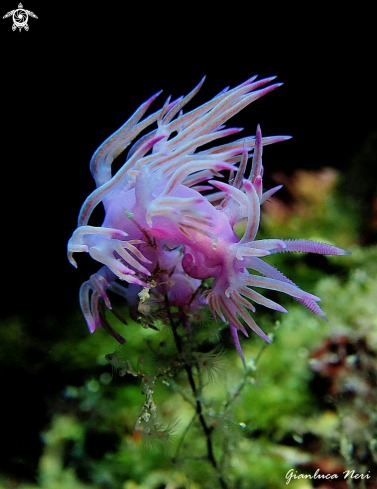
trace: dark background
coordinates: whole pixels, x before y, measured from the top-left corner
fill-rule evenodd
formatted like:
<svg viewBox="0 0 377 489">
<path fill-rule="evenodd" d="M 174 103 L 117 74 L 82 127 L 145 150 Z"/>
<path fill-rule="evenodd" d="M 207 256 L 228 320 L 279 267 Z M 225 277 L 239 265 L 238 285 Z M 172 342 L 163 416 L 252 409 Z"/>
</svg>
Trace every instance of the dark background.
<svg viewBox="0 0 377 489">
<path fill-rule="evenodd" d="M 233 123 L 245 127 L 245 134 L 253 134 L 259 122 L 264 135 L 291 134 L 293 139 L 265 150 L 265 172 L 329 166 L 345 170 L 352 155 L 360 149 L 368 134 L 377 127 L 376 116 L 375 37 L 368 23 L 372 13 L 341 10 L 333 13 L 318 6 L 300 10 L 270 6 L 262 7 L 234 2 L 225 10 L 215 3 L 170 5 L 163 2 L 152 6 L 108 2 L 99 8 L 89 4 L 73 8 L 32 2 L 23 6 L 38 15 L 38 19 L 29 18 L 29 31 L 12 31 L 12 18 L 1 19 L 2 97 L 2 229 L 3 299 L 1 317 L 16 311 L 29 315 L 60 311 L 61 320 L 77 303 L 77 291 L 81 280 L 91 269 L 88 261 L 81 257 L 82 276 L 66 260 L 65 245 L 75 227 L 79 207 L 95 186 L 88 167 L 91 156 L 100 143 L 122 124 L 143 101 L 158 90 L 165 90 L 152 107 L 158 109 L 170 93 L 174 97 L 186 94 L 207 74 L 207 81 L 191 106 L 204 102 L 228 85 L 235 86 L 256 73 L 261 77 L 276 75 L 285 85 L 251 105 Z M 16 7 L 13 1 L 2 2 L 4 13 Z"/>
<path fill-rule="evenodd" d="M 96 148 L 132 114 L 143 101 L 162 88 L 164 92 L 153 106 L 156 111 L 170 93 L 174 97 L 186 94 L 207 74 L 205 85 L 190 106 L 192 108 L 214 96 L 227 85 L 235 86 L 257 73 L 261 77 L 276 75 L 284 85 L 248 107 L 231 124 L 245 127 L 245 134 L 251 135 L 259 122 L 264 135 L 290 134 L 294 139 L 266 149 L 264 161 L 266 174 L 279 170 L 290 172 L 297 168 L 314 169 L 329 166 L 339 169 L 345 177 L 352 175 L 351 187 L 357 187 L 360 177 L 375 182 L 377 169 L 372 164 L 367 175 L 363 169 L 351 168 L 353 155 L 358 153 L 370 134 L 377 130 L 376 113 L 375 37 L 372 12 L 341 9 L 332 13 L 317 3 L 300 5 L 299 9 L 271 6 L 255 6 L 253 2 L 230 2 L 225 9 L 216 3 L 145 3 L 104 2 L 97 7 L 89 3 L 68 5 L 64 2 L 54 5 L 26 0 L 23 7 L 34 12 L 39 19 L 29 19 L 29 31 L 12 31 L 11 17 L 0 21 L 2 81 L 1 130 L 2 167 L 1 222 L 2 294 L 0 313 L 1 327 L 6 327 L 8 319 L 17 315 L 22 317 L 34 337 L 50 334 L 50 342 L 57 340 L 71 313 L 78 309 L 78 292 L 81 282 L 98 268 L 85 256 L 78 256 L 79 270 L 75 270 L 66 260 L 66 244 L 75 228 L 80 205 L 95 186 L 89 171 L 89 160 Z M 2 372 L 2 390 L 9 403 L 9 431 L 2 434 L 12 452 L 23 444 L 14 445 L 14 425 L 22 432 L 24 450 L 30 450 L 27 440 L 32 438 L 30 423 L 21 420 L 44 406 L 34 401 L 43 389 L 34 384 L 30 392 L 25 385 L 28 379 L 13 379 L 16 373 Z M 36 433 L 46 422 L 42 411 L 33 421 Z M 16 7 L 17 0 L 1 3 L 2 15 Z M 55 330 L 46 331 L 46 318 L 53 322 Z M 40 380 L 46 385 L 47 377 Z"/>
</svg>

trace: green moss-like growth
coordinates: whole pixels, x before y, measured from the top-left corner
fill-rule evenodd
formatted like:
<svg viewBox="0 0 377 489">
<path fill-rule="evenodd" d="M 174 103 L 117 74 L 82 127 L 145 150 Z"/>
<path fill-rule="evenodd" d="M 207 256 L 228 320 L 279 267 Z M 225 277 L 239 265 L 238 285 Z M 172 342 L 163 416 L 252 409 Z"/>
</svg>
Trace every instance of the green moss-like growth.
<svg viewBox="0 0 377 489">
<path fill-rule="evenodd" d="M 326 323 L 289 297 L 282 299 L 290 314 L 284 315 L 257 308 L 258 325 L 274 339 L 270 346 L 255 335 L 241 340 L 247 364 L 246 371 L 232 345 L 228 328 L 205 312 L 194 318 L 192 332 L 177 329 L 185 347 L 179 353 L 171 327 L 158 324 L 159 330 L 146 329 L 130 320 L 123 330 L 128 342 L 120 350 L 104 330 L 88 336 L 80 314 L 74 315 L 57 340 L 36 338 L 21 318 L 11 318 L 0 331 L 0 349 L 2 366 L 36 386 L 49 385 L 35 392 L 44 398 L 46 413 L 40 428 L 43 449 L 35 474 L 38 481 L 11 480 L 10 475 L 0 478 L 0 489 L 160 489 L 165 488 L 196 489 L 221 487 L 219 473 L 231 488 L 275 489 L 286 486 L 285 474 L 293 468 L 300 474 L 313 474 L 316 469 L 341 475 L 343 470 L 370 471 L 376 483 L 377 433 L 375 384 L 377 377 L 375 357 L 377 352 L 377 249 L 360 247 L 356 241 L 356 225 L 347 205 L 333 193 L 328 193 L 320 203 L 300 202 L 305 211 L 278 224 L 272 212 L 265 218 L 265 236 L 296 237 L 326 241 L 351 250 L 353 256 L 322 258 L 281 254 L 267 259 L 303 288 L 323 298 L 321 305 L 330 321 Z M 198 399 L 209 431 L 218 468 L 217 474 L 208 462 L 207 443 L 197 412 Z M 300 489 L 314 488 L 310 479 L 291 480 L 289 488 Z M 185 368 L 186 363 L 190 365 L 198 393 L 195 398 Z M 40 362 L 30 359 L 35 343 L 42 354 Z M 375 487 L 356 480 L 349 482 L 350 487 Z M 52 378 L 53 385 L 45 383 Z"/>
</svg>

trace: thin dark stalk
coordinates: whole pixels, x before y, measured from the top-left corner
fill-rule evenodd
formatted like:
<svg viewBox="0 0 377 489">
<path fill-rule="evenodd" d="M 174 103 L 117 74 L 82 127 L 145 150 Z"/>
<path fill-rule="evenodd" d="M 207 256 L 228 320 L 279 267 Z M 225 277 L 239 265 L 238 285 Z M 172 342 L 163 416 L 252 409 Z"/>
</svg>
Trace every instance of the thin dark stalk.
<svg viewBox="0 0 377 489">
<path fill-rule="evenodd" d="M 185 363 L 184 367 L 186 371 L 191 389 L 196 403 L 196 411 L 206 439 L 207 451 L 207 458 L 215 470 L 221 487 L 223 489 L 228 489 L 228 486 L 220 472 L 219 466 L 215 458 L 213 448 L 212 437 L 213 427 L 208 426 L 205 420 L 203 413 L 202 404 L 199 398 L 197 389 L 193 373 L 192 368 L 189 364 Z M 165 302 L 169 320 L 171 325 L 176 346 L 179 354 L 181 355 L 183 351 L 182 344 L 182 339 L 177 331 L 177 326 L 175 323 L 171 314 L 168 298 L 165 294 Z"/>
</svg>

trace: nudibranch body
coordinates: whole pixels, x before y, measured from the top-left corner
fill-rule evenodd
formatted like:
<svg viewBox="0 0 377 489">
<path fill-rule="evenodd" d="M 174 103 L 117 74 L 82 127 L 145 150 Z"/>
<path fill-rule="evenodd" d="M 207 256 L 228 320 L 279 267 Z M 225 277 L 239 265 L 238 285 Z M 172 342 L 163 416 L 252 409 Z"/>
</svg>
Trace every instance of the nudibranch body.
<svg viewBox="0 0 377 489">
<path fill-rule="evenodd" d="M 281 85 L 269 84 L 274 78 L 259 80 L 253 77 L 232 90 L 226 89 L 205 104 L 187 113 L 183 113 L 183 108 L 199 90 L 204 80 L 187 96 L 170 102 L 170 97 L 161 109 L 141 120 L 158 94 L 146 101 L 124 125 L 104 142 L 93 156 L 90 166 L 97 187 L 85 201 L 80 212 L 78 226 L 68 244 L 69 261 L 76 266 L 72 253 L 87 252 L 103 266 L 81 286 L 80 303 L 90 331 L 103 325 L 121 344 L 124 340 L 105 319 L 105 307 L 112 309 L 107 290 L 111 290 L 127 300 L 131 312 L 135 317 L 148 306 L 152 315 L 154 309 L 165 311 L 167 306 L 176 306 L 187 317 L 207 303 L 214 316 L 228 322 L 238 353 L 243 357 L 238 337 L 238 329 L 248 336 L 245 325 L 269 342 L 268 338 L 257 325 L 251 314 L 255 312 L 253 302 L 281 312 L 287 312 L 283 307 L 253 289 L 260 288 L 276 290 L 292 296 L 320 317 L 325 317 L 317 303 L 319 298 L 302 290 L 280 272 L 264 261 L 263 257 L 279 252 L 296 251 L 340 255 L 348 253 L 331 245 L 304 240 L 256 239 L 260 218 L 260 206 L 281 187 L 263 191 L 262 146 L 289 139 L 289 136 L 262 137 L 259 125 L 255 136 L 244 137 L 229 143 L 207 146 L 221 138 L 239 133 L 241 128 L 225 128 L 226 121 L 251 103 Z M 148 127 L 155 122 L 157 127 L 137 140 L 129 150 L 124 165 L 113 175 L 112 162 Z M 101 202 L 105 209 L 105 218 L 101 227 L 89 226 L 89 219 L 94 209 Z M 241 239 L 234 233 L 234 225 L 246 219 L 246 231 Z M 204 291 L 200 286 L 206 278 L 214 278 L 210 289 Z M 146 289 L 151 302 L 144 307 L 140 295 Z M 229 172 L 229 183 L 220 182 L 223 171 Z M 249 157 L 252 167 L 247 171 Z M 255 276 L 250 270 L 261 273 Z"/>
</svg>

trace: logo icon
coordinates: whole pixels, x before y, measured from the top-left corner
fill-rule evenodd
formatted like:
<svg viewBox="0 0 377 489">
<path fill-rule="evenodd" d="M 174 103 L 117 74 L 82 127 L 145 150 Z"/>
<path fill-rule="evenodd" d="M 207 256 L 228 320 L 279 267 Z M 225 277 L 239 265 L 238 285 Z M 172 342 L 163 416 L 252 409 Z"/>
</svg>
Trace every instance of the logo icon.
<svg viewBox="0 0 377 489">
<path fill-rule="evenodd" d="M 8 17 L 13 16 L 13 21 L 12 30 L 15 31 L 18 27 L 20 32 L 23 27 L 27 31 L 29 30 L 28 21 L 29 16 L 37 19 L 38 17 L 32 12 L 23 8 L 23 4 L 19 3 L 18 8 L 9 12 L 3 16 L 3 19 Z"/>
</svg>

